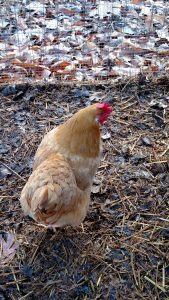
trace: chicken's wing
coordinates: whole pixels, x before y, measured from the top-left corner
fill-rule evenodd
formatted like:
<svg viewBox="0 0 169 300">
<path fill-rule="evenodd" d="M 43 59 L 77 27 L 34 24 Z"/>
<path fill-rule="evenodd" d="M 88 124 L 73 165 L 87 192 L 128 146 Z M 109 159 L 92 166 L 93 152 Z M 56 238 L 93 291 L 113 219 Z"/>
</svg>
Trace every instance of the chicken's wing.
<svg viewBox="0 0 169 300">
<path fill-rule="evenodd" d="M 59 227 L 67 225 L 77 226 L 82 222 L 85 217 L 89 205 L 90 197 L 90 192 L 87 188 L 85 191 L 80 190 L 77 186 L 75 177 L 70 166 L 61 154 L 57 154 L 51 156 L 37 167 L 30 177 L 23 190 L 21 194 L 21 199 L 20 199 L 22 207 L 26 215 L 28 215 L 40 223 L 48 226 Z"/>
</svg>

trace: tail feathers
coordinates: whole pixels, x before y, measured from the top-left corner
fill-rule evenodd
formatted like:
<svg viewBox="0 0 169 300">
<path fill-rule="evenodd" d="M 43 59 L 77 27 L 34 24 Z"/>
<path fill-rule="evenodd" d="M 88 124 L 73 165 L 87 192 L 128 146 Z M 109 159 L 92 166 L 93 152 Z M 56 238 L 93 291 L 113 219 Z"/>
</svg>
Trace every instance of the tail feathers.
<svg viewBox="0 0 169 300">
<path fill-rule="evenodd" d="M 34 212 L 36 212 L 37 209 L 42 211 L 48 209 L 49 203 L 49 196 L 48 187 L 46 184 L 45 186 L 38 188 L 35 192 L 32 199 L 31 204 L 31 210 Z"/>
<path fill-rule="evenodd" d="M 37 189 L 33 196 L 32 201 L 31 210 L 33 214 L 34 217 L 33 217 L 36 221 L 41 222 L 45 224 L 48 224 L 48 218 L 54 216 L 56 213 L 55 208 L 56 210 L 57 205 L 56 201 L 52 201 L 55 196 L 56 199 L 56 194 L 54 194 L 54 191 L 52 191 L 50 186 L 46 185 Z"/>
<path fill-rule="evenodd" d="M 40 189 L 39 193 L 40 192 L 38 196 L 38 206 L 40 210 L 42 210 L 46 208 L 48 203 L 48 188 L 49 187 L 45 186 L 41 188 Z"/>
</svg>

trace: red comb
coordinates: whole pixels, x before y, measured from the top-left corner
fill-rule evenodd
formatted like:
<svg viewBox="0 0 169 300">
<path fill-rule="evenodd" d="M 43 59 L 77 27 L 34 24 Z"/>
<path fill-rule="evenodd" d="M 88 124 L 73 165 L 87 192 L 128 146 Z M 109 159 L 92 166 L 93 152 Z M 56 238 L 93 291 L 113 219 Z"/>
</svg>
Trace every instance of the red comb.
<svg viewBox="0 0 169 300">
<path fill-rule="evenodd" d="M 112 107 L 107 103 L 100 103 L 98 104 L 98 108 L 99 108 L 106 111 L 110 113 L 112 112 Z"/>
</svg>

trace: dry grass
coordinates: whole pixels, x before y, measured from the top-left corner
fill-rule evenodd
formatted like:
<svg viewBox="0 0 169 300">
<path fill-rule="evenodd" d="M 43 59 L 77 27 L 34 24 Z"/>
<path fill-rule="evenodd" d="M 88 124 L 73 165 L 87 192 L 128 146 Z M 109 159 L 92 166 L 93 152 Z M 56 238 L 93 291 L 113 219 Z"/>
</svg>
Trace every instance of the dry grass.
<svg viewBox="0 0 169 300">
<path fill-rule="evenodd" d="M 103 133 L 110 133 L 112 138 L 104 140 L 104 149 L 103 158 L 96 177 L 97 193 L 92 195 L 92 201 L 90 209 L 82 228 L 70 228 L 60 229 L 54 234 L 39 227 L 32 220 L 24 218 L 18 200 L 25 181 L 31 172 L 31 163 L 36 149 L 44 133 L 54 126 L 62 122 L 89 100 L 84 97 L 80 99 L 76 97 L 77 91 L 73 91 L 74 86 L 17 86 L 14 94 L 6 96 L 0 95 L 1 105 L 0 111 L 2 124 L 1 135 L 3 142 L 1 150 L 2 154 L 1 176 L 0 217 L 0 230 L 13 232 L 21 245 L 12 262 L 0 270 L 0 299 L 104 299 L 148 299 L 169 299 L 169 256 L 168 252 L 169 240 L 169 224 L 168 203 L 169 189 L 168 156 L 168 136 L 169 128 L 168 107 L 158 107 L 159 103 L 168 104 L 169 98 L 168 79 L 164 78 L 156 82 L 140 80 L 117 83 L 113 86 L 109 84 L 93 86 L 88 85 L 84 87 L 92 93 L 100 92 L 104 99 L 113 104 L 115 114 L 103 129 Z M 152 104 L 151 100 L 157 100 L 157 104 Z"/>
</svg>

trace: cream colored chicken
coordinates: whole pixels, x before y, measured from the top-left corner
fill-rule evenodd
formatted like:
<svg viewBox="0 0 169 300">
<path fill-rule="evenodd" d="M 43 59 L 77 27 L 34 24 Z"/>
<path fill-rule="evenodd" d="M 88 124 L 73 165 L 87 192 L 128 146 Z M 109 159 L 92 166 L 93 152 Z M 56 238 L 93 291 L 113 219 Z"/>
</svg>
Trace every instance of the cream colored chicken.
<svg viewBox="0 0 169 300">
<path fill-rule="evenodd" d="M 91 188 L 94 176 L 99 165 L 101 145 L 99 125 L 104 123 L 112 111 L 111 106 L 106 103 L 101 104 L 95 104 L 80 110 L 67 121 L 63 124 L 52 130 L 44 137 L 35 155 L 33 171 L 22 191 L 20 201 L 25 214 L 28 215 L 41 224 L 51 228 L 60 227 L 68 225 L 77 226 L 83 221 L 89 208 Z"/>
</svg>

